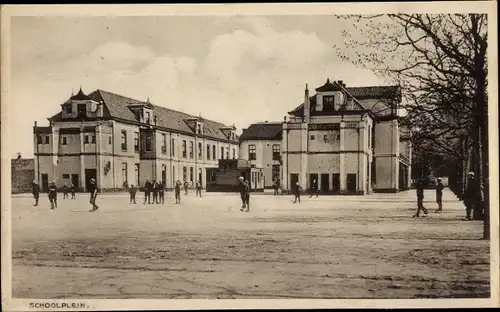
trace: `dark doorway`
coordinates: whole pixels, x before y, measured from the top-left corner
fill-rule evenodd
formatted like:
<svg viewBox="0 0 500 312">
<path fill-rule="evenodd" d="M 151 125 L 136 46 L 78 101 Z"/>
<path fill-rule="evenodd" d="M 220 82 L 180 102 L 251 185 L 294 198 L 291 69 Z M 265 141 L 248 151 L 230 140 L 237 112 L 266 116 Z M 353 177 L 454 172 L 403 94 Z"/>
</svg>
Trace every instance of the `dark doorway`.
<svg viewBox="0 0 500 312">
<path fill-rule="evenodd" d="M 290 174 L 290 188 L 291 190 L 295 188 L 295 186 L 298 182 L 299 181 L 299 177 L 298 174 Z"/>
<path fill-rule="evenodd" d="M 94 178 L 95 180 L 96 178 L 96 169 L 85 169 L 85 191 L 88 191 L 88 187 L 90 183 L 90 179 Z M 97 187 L 101 187 L 99 185 L 98 186 L 96 181 L 96 183 Z"/>
<path fill-rule="evenodd" d="M 48 188 L 48 174 L 44 173 L 42 173 L 41 176 L 41 191 L 43 192 L 47 192 Z"/>
<path fill-rule="evenodd" d="M 332 175 L 332 191 L 336 193 L 340 192 L 340 174 L 336 173 L 335 173 L 333 174 Z"/>
<path fill-rule="evenodd" d="M 347 190 L 350 192 L 355 193 L 357 189 L 356 184 L 356 174 L 347 174 Z"/>
<path fill-rule="evenodd" d="M 321 174 L 321 192 L 324 193 L 328 193 L 329 191 L 329 174 Z"/>
<path fill-rule="evenodd" d="M 318 190 L 318 174 L 310 174 L 309 185 L 310 190 Z"/>
<path fill-rule="evenodd" d="M 79 179 L 78 174 L 72 174 L 71 177 L 71 182 L 73 185 L 75 189 L 75 190 L 79 190 Z"/>
</svg>

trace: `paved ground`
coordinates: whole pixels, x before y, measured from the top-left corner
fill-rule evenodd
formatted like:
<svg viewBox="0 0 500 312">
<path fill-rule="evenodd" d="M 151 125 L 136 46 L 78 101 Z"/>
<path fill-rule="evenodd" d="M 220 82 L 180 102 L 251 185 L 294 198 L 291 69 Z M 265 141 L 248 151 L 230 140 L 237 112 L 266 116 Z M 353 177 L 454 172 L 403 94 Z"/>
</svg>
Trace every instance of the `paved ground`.
<svg viewBox="0 0 500 312">
<path fill-rule="evenodd" d="M 301 204 L 293 204 L 291 196 L 252 195 L 252 212 L 239 212 L 239 197 L 235 194 L 205 194 L 201 200 L 192 194 L 182 199 L 182 205 L 174 205 L 170 192 L 164 205 L 129 205 L 126 195 L 104 195 L 99 198 L 100 209 L 93 213 L 88 212 L 87 195 L 81 195 L 75 200 L 60 200 L 60 209 L 50 212 L 46 198 L 42 198 L 40 207 L 34 208 L 30 196 L 15 196 L 12 203 L 13 271 L 13 297 L 62 298 L 90 297 L 95 298 L 411 298 L 434 297 L 489 297 L 489 244 L 481 240 L 482 224 L 477 221 L 463 221 L 464 207 L 449 190 L 445 189 L 443 214 L 432 213 L 426 218 L 411 218 L 416 202 L 414 191 L 397 194 L 376 194 L 365 197 L 348 196 L 304 198 Z M 426 191 L 427 208 L 435 208 L 433 191 Z"/>
</svg>

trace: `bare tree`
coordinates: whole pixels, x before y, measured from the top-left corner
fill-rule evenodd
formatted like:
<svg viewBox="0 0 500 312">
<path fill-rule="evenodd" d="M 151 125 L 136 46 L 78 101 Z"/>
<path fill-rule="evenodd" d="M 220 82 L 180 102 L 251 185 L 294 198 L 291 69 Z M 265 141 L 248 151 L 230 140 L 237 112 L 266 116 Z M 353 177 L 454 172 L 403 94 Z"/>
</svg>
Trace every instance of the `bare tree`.
<svg viewBox="0 0 500 312">
<path fill-rule="evenodd" d="M 434 147 L 459 159 L 465 155 L 454 155 L 464 149 L 456 148 L 466 138 L 472 148 L 476 166 L 474 170 L 485 189 L 484 226 L 483 239 L 489 239 L 489 186 L 488 153 L 487 56 L 487 16 L 483 14 L 387 14 L 382 15 L 358 16 L 343 17 L 352 20 L 355 30 L 342 32 L 348 38 L 347 49 L 339 50 L 340 57 L 364 68 L 370 68 L 380 75 L 399 84 L 403 93 L 403 107 L 409 112 L 406 120 L 412 131 L 414 144 L 425 139 Z"/>
</svg>

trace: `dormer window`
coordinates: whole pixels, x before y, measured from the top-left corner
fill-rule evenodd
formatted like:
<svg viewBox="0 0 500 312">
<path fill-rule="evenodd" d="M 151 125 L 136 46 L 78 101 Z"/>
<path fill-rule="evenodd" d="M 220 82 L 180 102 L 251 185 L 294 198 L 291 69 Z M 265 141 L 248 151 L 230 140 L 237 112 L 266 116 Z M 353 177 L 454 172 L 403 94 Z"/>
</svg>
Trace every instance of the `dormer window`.
<svg viewBox="0 0 500 312">
<path fill-rule="evenodd" d="M 86 117 L 86 104 L 78 104 L 77 107 L 78 116 L 79 118 L 82 117 Z"/>
<path fill-rule="evenodd" d="M 197 134 L 202 134 L 202 129 L 201 124 L 198 123 L 197 126 Z"/>
<path fill-rule="evenodd" d="M 149 111 L 146 111 L 145 114 L 146 118 L 145 119 L 145 123 L 149 124 L 150 123 L 151 115 Z"/>
<path fill-rule="evenodd" d="M 330 110 L 334 110 L 334 97 L 333 95 L 329 95 L 327 96 L 323 96 L 323 110 L 328 111 L 326 110 L 332 111 Z"/>
<path fill-rule="evenodd" d="M 63 108 L 65 109 L 65 113 L 70 114 L 72 113 L 72 107 L 71 105 L 67 105 Z"/>
</svg>

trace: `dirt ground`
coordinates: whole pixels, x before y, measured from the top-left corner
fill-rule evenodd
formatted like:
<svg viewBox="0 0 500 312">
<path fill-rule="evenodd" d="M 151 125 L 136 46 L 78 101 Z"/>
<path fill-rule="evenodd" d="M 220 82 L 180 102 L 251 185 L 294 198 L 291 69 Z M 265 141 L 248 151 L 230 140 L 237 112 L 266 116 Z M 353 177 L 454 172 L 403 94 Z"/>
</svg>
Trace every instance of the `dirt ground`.
<svg viewBox="0 0 500 312">
<path fill-rule="evenodd" d="M 143 205 L 141 193 L 137 205 L 130 205 L 126 194 L 102 195 L 99 199 L 100 210 L 90 214 L 87 195 L 78 195 L 76 200 L 60 200 L 58 209 L 50 212 L 47 199 L 42 196 L 40 207 L 33 207 L 29 195 L 14 197 L 12 203 L 13 273 L 13 298 L 289 298 L 470 298 L 489 297 L 489 242 L 481 240 L 482 224 L 478 221 L 463 221 L 464 207 L 448 189 L 444 190 L 444 213 L 436 215 L 433 190 L 426 191 L 426 205 L 431 211 L 427 218 L 412 218 L 416 204 L 414 191 L 395 194 L 375 194 L 363 197 L 355 196 L 302 197 L 302 204 L 293 204 L 291 196 L 251 195 L 252 212 L 239 212 L 240 203 L 238 194 L 203 193 L 203 198 L 196 198 L 193 193 L 183 197 L 181 205 L 175 205 L 171 193 L 167 193 L 166 203 L 162 205 Z"/>
</svg>

